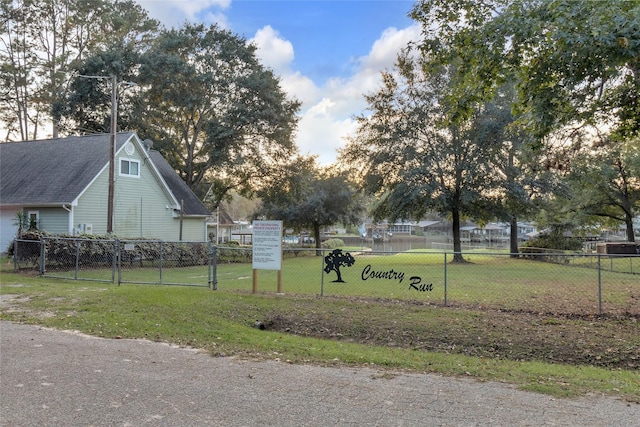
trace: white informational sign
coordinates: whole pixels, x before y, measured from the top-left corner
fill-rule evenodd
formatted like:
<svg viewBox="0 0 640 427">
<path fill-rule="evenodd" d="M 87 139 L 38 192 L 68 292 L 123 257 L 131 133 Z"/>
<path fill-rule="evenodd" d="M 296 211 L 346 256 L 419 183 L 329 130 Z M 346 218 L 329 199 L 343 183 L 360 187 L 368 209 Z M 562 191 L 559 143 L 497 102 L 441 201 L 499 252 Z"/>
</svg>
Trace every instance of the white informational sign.
<svg viewBox="0 0 640 427">
<path fill-rule="evenodd" d="M 253 251 L 253 256 L 252 261 L 254 270 L 260 269 L 267 270 L 281 270 L 282 261 L 282 221 L 253 221 L 253 235 L 252 239 Z"/>
</svg>

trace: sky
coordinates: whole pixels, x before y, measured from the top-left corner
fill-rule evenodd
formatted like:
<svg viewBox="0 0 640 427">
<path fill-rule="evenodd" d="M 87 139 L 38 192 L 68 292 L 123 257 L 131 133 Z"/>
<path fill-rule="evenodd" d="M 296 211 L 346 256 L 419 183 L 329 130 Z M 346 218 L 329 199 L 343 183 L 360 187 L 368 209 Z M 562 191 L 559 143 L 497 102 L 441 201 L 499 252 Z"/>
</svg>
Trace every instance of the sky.
<svg viewBox="0 0 640 427">
<path fill-rule="evenodd" d="M 415 2 L 411 0 L 137 0 L 149 13 L 151 17 L 160 20 L 166 27 L 179 26 L 186 21 L 218 25 L 246 38 L 258 47 L 257 54 L 262 64 L 274 70 L 280 78 L 282 87 L 291 97 L 302 103 L 296 141 L 302 155 L 317 155 L 319 165 L 328 166 L 336 161 L 337 149 L 344 146 L 346 137 L 355 131 L 354 117 L 365 112 L 364 94 L 374 93 L 380 86 L 380 73 L 393 67 L 397 54 L 408 42 L 419 39 L 421 27 L 406 16 Z"/>
</svg>

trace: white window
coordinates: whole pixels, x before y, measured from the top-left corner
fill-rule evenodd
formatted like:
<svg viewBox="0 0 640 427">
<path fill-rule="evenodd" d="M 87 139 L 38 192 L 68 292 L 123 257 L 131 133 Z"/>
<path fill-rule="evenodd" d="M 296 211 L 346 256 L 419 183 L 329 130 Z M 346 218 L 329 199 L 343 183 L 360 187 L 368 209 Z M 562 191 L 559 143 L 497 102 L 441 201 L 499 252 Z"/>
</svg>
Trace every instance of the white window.
<svg viewBox="0 0 640 427">
<path fill-rule="evenodd" d="M 39 211 L 28 211 L 27 218 L 27 224 L 23 224 L 28 226 L 28 229 L 38 229 L 39 225 Z"/>
<path fill-rule="evenodd" d="M 120 159 L 120 175 L 136 177 L 140 177 L 140 163 L 138 160 L 126 159 Z"/>
</svg>

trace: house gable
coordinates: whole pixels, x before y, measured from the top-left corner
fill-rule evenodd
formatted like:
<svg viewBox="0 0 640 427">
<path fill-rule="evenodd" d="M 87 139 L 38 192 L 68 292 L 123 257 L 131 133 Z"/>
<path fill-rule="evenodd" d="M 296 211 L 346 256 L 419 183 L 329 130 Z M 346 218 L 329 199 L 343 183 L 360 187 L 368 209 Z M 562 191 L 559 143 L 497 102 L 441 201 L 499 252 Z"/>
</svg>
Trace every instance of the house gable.
<svg viewBox="0 0 640 427">
<path fill-rule="evenodd" d="M 0 205 L 5 213 L 28 207 L 41 209 L 46 215 L 54 210 L 43 208 L 56 208 L 57 223 L 67 224 L 68 233 L 86 232 L 88 224 L 93 234 L 106 234 L 107 199 L 110 135 L 102 134 L 50 140 L 0 144 Z M 116 134 L 114 221 L 114 234 L 120 237 L 146 237 L 167 240 L 178 240 L 180 226 L 189 231 L 188 237 L 197 240 L 206 240 L 206 227 L 205 220 L 209 212 L 158 152 L 148 149 L 133 131 Z M 180 219 L 180 201 L 185 200 L 184 216 Z M 179 225 L 186 215 L 188 222 Z M 52 232 L 61 233 L 58 226 Z M 60 218 L 60 213 L 67 218 Z"/>
<path fill-rule="evenodd" d="M 5 205 L 59 206 L 73 202 L 103 168 L 107 167 L 109 155 L 109 135 L 102 134 L 56 139 L 19 142 L 9 142 L 0 144 L 0 204 Z M 131 132 L 117 134 L 116 140 L 117 145 L 121 146 L 135 134 Z"/>
</svg>

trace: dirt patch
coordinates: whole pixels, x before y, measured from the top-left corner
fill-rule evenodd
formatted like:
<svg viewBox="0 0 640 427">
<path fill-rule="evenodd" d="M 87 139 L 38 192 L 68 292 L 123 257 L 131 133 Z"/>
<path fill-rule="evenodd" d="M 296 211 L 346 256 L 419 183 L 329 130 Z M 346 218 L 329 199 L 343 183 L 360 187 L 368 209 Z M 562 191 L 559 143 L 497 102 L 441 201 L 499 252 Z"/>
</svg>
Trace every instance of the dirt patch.
<svg viewBox="0 0 640 427">
<path fill-rule="evenodd" d="M 427 318 L 420 322 L 420 311 L 426 308 L 416 307 L 416 303 L 396 301 L 391 302 L 371 301 L 364 304 L 376 304 L 376 310 L 364 310 L 357 305 L 345 305 L 341 309 L 328 312 L 317 310 L 310 312 L 303 308 L 285 313 L 274 313 L 262 320 L 263 328 L 292 334 L 367 344 L 448 353 L 523 361 L 539 361 L 632 370 L 640 369 L 640 318 L 632 316 L 572 316 L 496 310 L 480 310 L 462 307 L 439 307 L 444 316 Z"/>
<path fill-rule="evenodd" d="M 19 294 L 2 294 L 4 295 L 0 295 L 0 307 L 7 307 L 19 304 L 23 302 L 29 301 L 29 297 L 25 297 Z"/>
<path fill-rule="evenodd" d="M 25 307 L 24 303 L 30 301 L 30 297 L 26 297 L 18 294 L 4 294 L 0 296 L 0 307 L 4 313 L 23 313 L 36 318 L 47 318 L 56 317 L 54 312 L 46 310 L 31 310 Z"/>
</svg>

